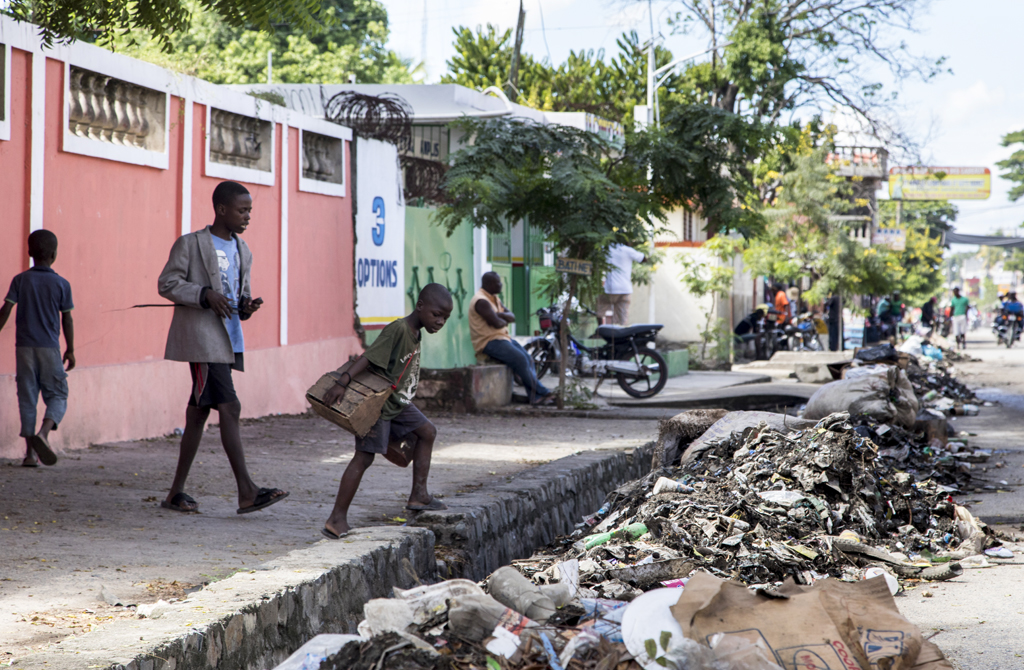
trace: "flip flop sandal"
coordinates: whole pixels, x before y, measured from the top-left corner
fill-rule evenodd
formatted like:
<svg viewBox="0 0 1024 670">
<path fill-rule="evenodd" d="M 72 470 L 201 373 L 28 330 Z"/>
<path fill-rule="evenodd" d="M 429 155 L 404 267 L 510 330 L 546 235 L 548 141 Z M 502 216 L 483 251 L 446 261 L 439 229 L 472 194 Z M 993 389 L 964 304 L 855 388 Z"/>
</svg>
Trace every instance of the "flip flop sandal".
<svg viewBox="0 0 1024 670">
<path fill-rule="evenodd" d="M 58 459 L 57 455 L 53 452 L 47 440 L 43 437 L 39 435 L 35 435 L 27 439 L 29 444 L 36 453 L 41 461 L 44 465 L 51 466 L 57 463 Z"/>
<path fill-rule="evenodd" d="M 172 497 L 170 501 L 163 500 L 160 507 L 183 513 L 198 513 L 198 506 L 196 501 L 190 496 L 183 492 L 179 492 Z M 191 509 L 183 507 L 181 503 L 187 503 L 194 506 Z"/>
<path fill-rule="evenodd" d="M 333 540 L 339 540 L 349 535 L 349 532 L 345 532 L 340 534 L 337 534 L 325 527 L 321 529 L 322 535 L 328 539 Z"/>
<path fill-rule="evenodd" d="M 412 511 L 439 511 L 448 509 L 444 503 L 432 496 L 430 502 L 425 504 L 406 505 L 405 509 Z"/>
<path fill-rule="evenodd" d="M 244 514 L 258 511 L 283 500 L 288 497 L 289 493 L 276 489 L 260 488 L 254 500 L 253 505 L 243 508 L 238 508 L 236 514 Z M 276 493 L 281 494 L 276 497 L 272 497 Z"/>
</svg>

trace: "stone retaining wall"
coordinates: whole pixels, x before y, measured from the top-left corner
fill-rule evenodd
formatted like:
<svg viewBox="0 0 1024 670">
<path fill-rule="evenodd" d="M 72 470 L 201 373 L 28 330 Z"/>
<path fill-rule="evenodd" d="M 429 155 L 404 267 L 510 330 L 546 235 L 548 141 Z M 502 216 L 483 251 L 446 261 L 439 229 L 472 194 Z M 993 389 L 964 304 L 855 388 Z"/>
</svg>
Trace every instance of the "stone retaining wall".
<svg viewBox="0 0 1024 670">
<path fill-rule="evenodd" d="M 444 563 L 445 578 L 460 577 L 479 580 L 515 559 L 528 557 L 537 549 L 572 531 L 582 517 L 593 513 L 600 507 L 608 493 L 625 482 L 641 477 L 649 472 L 654 442 L 629 452 L 615 451 L 590 451 L 563 458 L 519 474 L 509 482 L 499 486 L 483 489 L 448 500 L 449 511 L 425 512 L 418 516 L 416 525 L 428 527 L 434 534 L 440 560 Z"/>
</svg>

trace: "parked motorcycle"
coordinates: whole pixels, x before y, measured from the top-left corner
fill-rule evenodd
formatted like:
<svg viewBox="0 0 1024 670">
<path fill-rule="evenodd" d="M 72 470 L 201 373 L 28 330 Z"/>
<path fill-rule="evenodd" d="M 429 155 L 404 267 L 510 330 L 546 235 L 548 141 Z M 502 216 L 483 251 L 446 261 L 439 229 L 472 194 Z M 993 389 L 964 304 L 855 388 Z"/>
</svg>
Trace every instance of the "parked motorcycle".
<svg viewBox="0 0 1024 670">
<path fill-rule="evenodd" d="M 818 336 L 818 329 L 814 319 L 821 321 L 820 317 L 814 317 L 809 313 L 805 313 L 793 322 L 786 324 L 785 331 L 788 342 L 788 349 L 792 351 L 824 351 Z"/>
<path fill-rule="evenodd" d="M 605 379 L 614 378 L 623 391 L 636 398 L 650 398 L 663 390 L 668 378 L 668 366 L 663 356 L 654 349 L 656 334 L 663 328 L 663 324 L 644 324 L 632 326 L 599 326 L 595 335 L 606 343 L 598 347 L 586 347 L 568 331 L 568 369 L 578 376 Z M 537 311 L 542 334 L 528 342 L 525 348 L 533 360 L 539 378 L 549 371 L 558 372 L 560 352 L 560 330 L 563 321 L 560 306 L 551 306 Z"/>
</svg>

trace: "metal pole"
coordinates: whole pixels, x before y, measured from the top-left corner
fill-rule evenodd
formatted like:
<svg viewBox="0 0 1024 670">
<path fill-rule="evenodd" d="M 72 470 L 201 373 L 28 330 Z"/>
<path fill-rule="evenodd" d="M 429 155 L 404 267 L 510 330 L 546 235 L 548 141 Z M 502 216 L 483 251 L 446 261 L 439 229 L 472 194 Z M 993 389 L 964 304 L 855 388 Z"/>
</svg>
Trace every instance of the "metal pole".
<svg viewBox="0 0 1024 670">
<path fill-rule="evenodd" d="M 522 0 L 520 0 L 519 14 L 517 26 L 509 80 L 509 99 L 513 102 L 517 102 L 518 92 L 518 77 L 519 63 L 525 20 L 525 11 L 523 7 Z"/>
</svg>

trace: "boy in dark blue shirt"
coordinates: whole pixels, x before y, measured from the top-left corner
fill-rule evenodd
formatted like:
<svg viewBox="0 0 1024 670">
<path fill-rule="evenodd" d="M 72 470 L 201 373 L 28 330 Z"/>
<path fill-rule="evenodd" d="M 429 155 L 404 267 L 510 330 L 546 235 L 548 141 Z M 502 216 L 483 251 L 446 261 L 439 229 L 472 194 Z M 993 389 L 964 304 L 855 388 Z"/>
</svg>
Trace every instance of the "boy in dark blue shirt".
<svg viewBox="0 0 1024 670">
<path fill-rule="evenodd" d="M 57 237 L 49 230 L 36 230 L 28 236 L 28 250 L 35 263 L 31 269 L 14 277 L 0 312 L 0 331 L 4 327 L 14 306 L 18 305 L 16 320 L 16 378 L 21 424 L 21 436 L 26 438 L 26 455 L 22 465 L 28 467 L 38 467 L 35 453 L 45 465 L 53 465 L 58 461 L 48 442 L 49 432 L 57 428 L 66 411 L 68 391 L 66 372 L 75 367 L 73 324 L 71 312 L 73 305 L 70 284 L 50 268 L 57 256 Z M 46 413 L 40 429 L 36 434 L 36 407 L 40 391 L 46 406 Z M 67 347 L 62 359 L 59 338 L 62 327 Z M 62 364 L 66 361 L 67 371 Z"/>
</svg>

